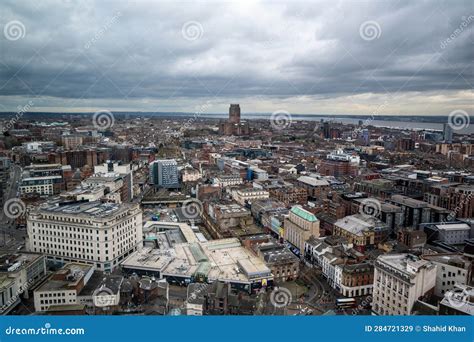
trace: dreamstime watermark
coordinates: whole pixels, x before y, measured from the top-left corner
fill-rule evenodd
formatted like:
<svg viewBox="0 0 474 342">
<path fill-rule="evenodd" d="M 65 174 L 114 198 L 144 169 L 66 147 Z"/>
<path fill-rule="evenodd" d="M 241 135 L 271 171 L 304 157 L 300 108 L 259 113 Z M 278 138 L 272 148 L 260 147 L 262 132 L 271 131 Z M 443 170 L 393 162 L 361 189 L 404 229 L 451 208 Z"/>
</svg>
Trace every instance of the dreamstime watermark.
<svg viewBox="0 0 474 342">
<path fill-rule="evenodd" d="M 195 41 L 199 39 L 203 36 L 204 32 L 204 29 L 201 23 L 197 21 L 189 21 L 185 23 L 184 23 L 181 30 L 182 36 L 185 40 L 191 41 Z"/>
<path fill-rule="evenodd" d="M 201 294 L 208 289 L 209 285 L 206 283 L 196 283 L 197 285 L 193 290 L 193 291 L 188 297 L 188 299 L 195 300 Z"/>
<path fill-rule="evenodd" d="M 1 306 L 0 311 L 3 311 L 18 300 L 19 300 L 20 295 L 21 295 L 27 291 L 34 283 L 35 282 L 34 279 L 30 279 L 25 285 L 20 287 L 12 297 Z"/>
<path fill-rule="evenodd" d="M 283 130 L 291 126 L 292 122 L 292 118 L 291 114 L 287 111 L 283 110 L 279 110 L 272 113 L 270 119 L 270 124 L 273 129 L 278 130 Z"/>
<path fill-rule="evenodd" d="M 270 296 L 270 301 L 273 306 L 277 308 L 282 308 L 288 306 L 292 301 L 292 295 L 289 289 L 288 289 L 284 287 L 275 287 L 271 293 Z"/>
<path fill-rule="evenodd" d="M 470 205 L 470 203 L 473 197 L 473 193 L 469 193 L 461 202 L 460 204 L 459 204 L 447 215 L 446 220 L 449 222 L 453 221 L 456 217 L 459 211 L 460 212 L 466 205 Z"/>
<path fill-rule="evenodd" d="M 361 24 L 359 28 L 359 34 L 362 39 L 367 41 L 371 41 L 380 38 L 381 34 L 382 34 L 382 30 L 378 22 L 374 21 L 370 20 L 372 21 L 366 21 Z"/>
<path fill-rule="evenodd" d="M 20 217 L 26 213 L 26 206 L 24 202 L 20 199 L 16 198 L 11 198 L 4 203 L 3 211 L 4 211 L 5 216 L 11 219 L 16 219 Z"/>
<path fill-rule="evenodd" d="M 453 31 L 449 37 L 440 42 L 440 47 L 441 49 L 445 49 L 448 45 L 461 35 L 464 30 L 474 21 L 474 15 L 470 15 L 467 17 L 462 17 L 462 21 L 458 28 L 457 28 Z"/>
<path fill-rule="evenodd" d="M 13 128 L 14 124 L 18 122 L 24 115 L 27 112 L 34 106 L 34 102 L 30 100 L 29 100 L 27 104 L 22 106 L 18 106 L 17 109 L 15 116 L 8 121 L 7 122 L 2 129 L 3 133 Z"/>
<path fill-rule="evenodd" d="M 51 323 L 45 323 L 43 327 L 33 328 L 18 328 L 10 326 L 7 328 L 5 328 L 5 334 L 8 335 L 85 335 L 85 328 L 52 328 Z"/>
<path fill-rule="evenodd" d="M 287 36 L 298 37 L 301 33 L 296 26 L 295 21 L 303 17 L 305 12 L 300 11 L 292 16 L 287 18 L 287 20 L 283 22 L 279 22 L 278 25 L 272 25 L 271 28 L 272 38 L 268 39 L 263 42 L 263 47 L 268 48 L 270 47 L 278 40 L 283 36 Z"/>
<path fill-rule="evenodd" d="M 122 15 L 123 14 L 119 11 L 114 14 L 114 16 L 107 18 L 107 19 L 104 25 L 98 30 L 97 30 L 92 38 L 84 44 L 84 48 L 87 50 L 100 40 L 103 36 L 118 20 Z"/>
<path fill-rule="evenodd" d="M 208 99 L 204 104 L 195 107 L 196 111 L 194 112 L 193 117 L 189 118 L 182 127 L 180 127 L 179 131 L 184 131 L 194 124 L 200 116 L 208 110 L 212 105 Z"/>
<path fill-rule="evenodd" d="M 20 21 L 16 20 L 12 20 L 5 25 L 4 28 L 3 32 L 6 39 L 11 41 L 15 41 L 21 39 L 23 39 L 26 35 L 26 29 L 24 24 Z"/>
<path fill-rule="evenodd" d="M 379 115 L 382 110 L 388 105 L 388 101 L 386 99 L 383 104 L 379 105 L 371 115 L 371 116 L 367 118 L 363 121 L 362 125 L 355 128 L 352 133 L 352 138 L 354 139 L 358 138 L 361 133 L 363 129 L 367 128 L 375 119 L 375 116 Z"/>
<path fill-rule="evenodd" d="M 93 300 L 94 306 L 99 307 L 107 307 L 115 305 L 115 301 L 116 297 L 113 291 L 105 286 L 100 286 L 102 287 L 98 288 L 94 291 L 92 296 Z"/>
<path fill-rule="evenodd" d="M 453 110 L 448 116 L 448 125 L 454 130 L 461 130 L 466 128 L 469 127 L 470 123 L 470 117 L 468 113 L 466 111 L 462 110 Z"/>
<path fill-rule="evenodd" d="M 372 304 L 373 299 L 371 295 L 370 295 L 366 297 L 357 305 L 357 307 L 352 309 L 350 312 L 351 315 L 357 315 L 368 306 Z"/>
<path fill-rule="evenodd" d="M 455 308 L 461 308 L 468 305 L 472 305 L 470 302 L 470 292 L 468 287 L 455 287 L 455 288 L 447 292 L 445 296 L 447 299 L 450 305 Z"/>
<path fill-rule="evenodd" d="M 381 214 L 381 202 L 374 198 L 368 198 L 361 200 L 359 207 L 359 213 L 368 216 L 379 217 Z"/>
<path fill-rule="evenodd" d="M 95 112 L 92 118 L 93 125 L 96 129 L 101 130 L 105 130 L 109 129 L 113 126 L 115 122 L 115 118 L 112 112 L 111 112 L 107 110 L 102 110 Z"/>
<path fill-rule="evenodd" d="M 207 110 L 213 106 L 213 105 L 210 100 L 207 100 L 204 104 L 198 105 L 195 106 L 195 112 L 194 112 L 192 117 L 188 118 L 184 123 L 177 131 L 178 137 L 183 135 L 185 131 L 191 128 L 196 122 Z M 164 139 L 163 144 L 169 144 L 172 139 L 172 138 L 177 136 L 177 135 L 166 135 L 165 140 Z M 138 144 L 138 139 L 134 138 L 131 139 L 134 144 Z"/>
<path fill-rule="evenodd" d="M 203 211 L 203 205 L 201 201 L 197 199 L 193 198 L 184 201 L 182 205 L 182 212 L 183 214 L 187 219 L 194 220 L 199 218 Z"/>
</svg>

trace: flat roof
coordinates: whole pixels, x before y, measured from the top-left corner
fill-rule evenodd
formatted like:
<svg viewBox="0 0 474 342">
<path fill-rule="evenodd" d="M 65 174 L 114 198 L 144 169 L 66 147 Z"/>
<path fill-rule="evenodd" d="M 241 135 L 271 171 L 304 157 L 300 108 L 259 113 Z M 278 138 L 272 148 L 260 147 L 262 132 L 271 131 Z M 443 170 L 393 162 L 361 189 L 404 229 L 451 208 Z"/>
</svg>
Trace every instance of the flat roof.
<svg viewBox="0 0 474 342">
<path fill-rule="evenodd" d="M 360 214 L 356 214 L 354 215 L 350 215 L 336 221 L 334 225 L 339 227 L 356 235 L 362 235 L 366 231 L 373 230 L 376 228 L 385 227 L 385 223 L 373 216 Z"/>
<path fill-rule="evenodd" d="M 471 229 L 469 225 L 465 223 L 453 223 L 451 224 L 437 224 L 436 227 L 437 228 L 440 230 L 469 230 Z"/>
<path fill-rule="evenodd" d="M 54 291 L 74 289 L 78 284 L 85 276 L 88 273 L 92 270 L 94 266 L 88 264 L 76 263 L 67 263 L 64 267 L 57 271 L 48 278 L 48 280 L 41 284 L 35 291 L 36 292 Z"/>
<path fill-rule="evenodd" d="M 209 281 L 213 281 L 217 280 L 241 283 L 249 283 L 252 279 L 272 277 L 270 269 L 265 265 L 263 261 L 254 255 L 248 250 L 241 245 L 240 241 L 236 238 L 229 238 L 204 242 L 188 243 L 178 244 L 170 248 L 163 249 L 151 248 L 144 248 L 140 251 L 134 252 L 125 260 L 121 264 L 124 268 L 145 270 L 152 271 L 158 271 L 164 276 L 171 276 L 191 278 L 198 273 L 202 273 L 207 276 Z"/>
<path fill-rule="evenodd" d="M 39 253 L 34 253 L 22 252 L 20 253 L 4 254 L 0 256 L 0 273 L 14 272 L 23 268 L 33 263 L 43 257 L 43 255 Z"/>
<path fill-rule="evenodd" d="M 108 203 L 104 203 L 97 201 L 91 202 L 76 202 L 64 205 L 60 205 L 60 203 L 49 203 L 38 208 L 38 212 L 44 214 L 58 214 L 87 217 L 100 217 L 100 218 L 113 216 L 121 212 L 138 206 L 136 204 L 120 203 L 122 204 Z"/>
</svg>

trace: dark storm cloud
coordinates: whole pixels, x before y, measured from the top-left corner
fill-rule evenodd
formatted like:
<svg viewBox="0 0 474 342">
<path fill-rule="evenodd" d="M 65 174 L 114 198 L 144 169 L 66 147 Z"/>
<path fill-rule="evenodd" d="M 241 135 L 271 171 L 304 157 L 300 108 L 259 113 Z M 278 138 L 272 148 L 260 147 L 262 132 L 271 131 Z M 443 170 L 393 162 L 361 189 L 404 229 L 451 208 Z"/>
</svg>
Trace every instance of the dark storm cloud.
<svg viewBox="0 0 474 342">
<path fill-rule="evenodd" d="M 474 15 L 472 1 L 456 1 L 300 2 L 296 3 L 266 2 L 255 4 L 237 2 L 225 3 L 164 2 L 76 1 L 12 1 L 0 3 L 2 29 L 14 19 L 25 25 L 25 37 L 11 41 L 3 34 L 0 39 L 0 93 L 4 104 L 20 97 L 42 96 L 51 99 L 61 99 L 61 110 L 85 100 L 106 100 L 112 104 L 143 99 L 192 101 L 203 98 L 242 98 L 255 97 L 275 102 L 293 98 L 332 99 L 368 94 L 396 96 L 414 91 L 421 100 L 424 93 L 432 99 L 450 93 L 451 101 L 472 101 L 470 92 L 474 83 L 472 64 L 474 57 L 472 46 Z M 361 36 L 360 27 L 365 22 L 375 23 L 377 37 L 373 39 Z M 194 31 L 183 33 L 183 27 L 187 22 Z"/>
</svg>

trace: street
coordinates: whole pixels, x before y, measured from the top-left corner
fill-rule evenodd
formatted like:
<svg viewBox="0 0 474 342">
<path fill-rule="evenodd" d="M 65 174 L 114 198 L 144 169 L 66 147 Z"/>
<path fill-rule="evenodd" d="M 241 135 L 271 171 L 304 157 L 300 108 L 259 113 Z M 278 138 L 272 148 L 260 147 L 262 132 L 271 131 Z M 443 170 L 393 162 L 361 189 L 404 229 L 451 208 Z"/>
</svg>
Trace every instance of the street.
<svg viewBox="0 0 474 342">
<path fill-rule="evenodd" d="M 19 185 L 18 183 L 20 179 L 22 171 L 21 167 L 13 164 L 10 173 L 10 178 L 5 189 L 4 196 L 2 203 L 2 210 L 0 216 L 0 247 L 4 250 L 15 251 L 19 249 L 23 246 L 26 234 L 25 230 L 16 229 L 15 220 L 16 219 L 8 217 L 5 213 L 4 206 L 7 201 L 14 198 L 18 198 L 17 195 Z"/>
</svg>

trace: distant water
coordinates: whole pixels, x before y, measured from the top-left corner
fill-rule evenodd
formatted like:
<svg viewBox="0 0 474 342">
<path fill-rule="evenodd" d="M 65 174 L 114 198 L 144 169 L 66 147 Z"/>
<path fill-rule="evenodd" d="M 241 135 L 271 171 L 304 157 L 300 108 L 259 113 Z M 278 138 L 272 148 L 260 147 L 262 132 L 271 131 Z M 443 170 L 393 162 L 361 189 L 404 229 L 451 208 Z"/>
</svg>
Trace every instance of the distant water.
<svg viewBox="0 0 474 342">
<path fill-rule="evenodd" d="M 378 120 L 376 119 L 372 120 L 367 116 L 360 116 L 360 118 L 350 117 L 325 116 L 305 115 L 292 115 L 293 120 L 318 121 L 324 120 L 325 121 L 329 121 L 333 123 L 352 124 L 357 125 L 361 121 L 367 126 L 383 127 L 403 129 L 414 130 L 420 130 L 443 131 L 443 123 L 438 122 L 434 122 L 394 120 Z M 458 130 L 453 130 L 454 133 L 469 134 L 474 134 L 474 117 L 470 116 L 470 123 L 463 128 Z M 253 114 L 242 114 L 243 119 L 265 119 L 270 117 L 261 114 L 251 115 Z M 208 117 L 223 118 L 228 117 L 225 115 L 218 115 L 211 115 Z"/>
<path fill-rule="evenodd" d="M 375 120 L 348 118 L 340 118 L 329 117 L 323 118 L 325 122 L 326 121 L 330 121 L 335 123 L 352 124 L 358 124 L 361 119 L 364 125 L 371 125 L 377 127 L 383 127 L 404 129 L 417 130 L 430 130 L 443 131 L 443 123 L 421 122 L 414 122 L 386 120 Z M 471 124 L 462 129 L 453 131 L 456 133 L 469 134 L 474 133 L 474 121 L 471 120 Z M 322 118 L 313 119 L 305 119 L 306 120 L 319 120 Z"/>
</svg>

